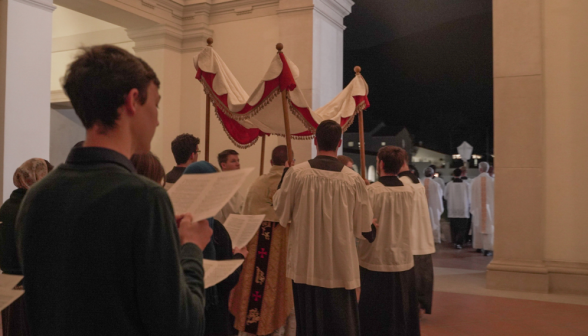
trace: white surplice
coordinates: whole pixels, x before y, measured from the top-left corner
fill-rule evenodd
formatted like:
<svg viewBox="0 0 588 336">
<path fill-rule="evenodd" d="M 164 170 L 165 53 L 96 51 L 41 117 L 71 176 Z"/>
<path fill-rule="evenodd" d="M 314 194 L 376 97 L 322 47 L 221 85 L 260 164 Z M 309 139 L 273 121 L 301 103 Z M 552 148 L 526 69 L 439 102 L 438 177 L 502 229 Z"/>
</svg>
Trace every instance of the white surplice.
<svg viewBox="0 0 588 336">
<path fill-rule="evenodd" d="M 477 249 L 493 250 L 494 226 L 494 180 L 486 173 L 482 173 L 472 181 L 471 190 L 471 205 L 473 240 L 473 247 Z"/>
<path fill-rule="evenodd" d="M 458 182 L 454 180 L 448 182 L 445 187 L 444 196 L 447 201 L 448 213 L 448 218 L 468 218 L 470 217 L 469 213 L 470 191 L 469 185 L 465 182 L 458 178 Z"/>
<path fill-rule="evenodd" d="M 413 189 L 407 185 L 391 187 L 384 186 L 381 182 L 375 182 L 367 187 L 375 218 L 377 218 L 379 226 L 375 239 L 371 244 L 366 240 L 361 240 L 358 245 L 359 266 L 372 271 L 383 272 L 400 272 L 410 270 L 414 265 L 414 261 L 411 246 L 412 224 L 414 193 Z"/>
<path fill-rule="evenodd" d="M 434 183 L 434 180 L 429 177 L 424 179 L 424 187 L 425 187 L 428 205 L 434 240 L 437 243 L 441 243 L 440 219 L 442 214 L 444 210 L 443 199 L 443 192 L 441 188 L 438 183 Z"/>
<path fill-rule="evenodd" d="M 403 176 L 399 178 L 403 184 L 412 188 L 415 194 L 413 206 L 412 225 L 411 243 L 412 255 L 425 255 L 435 253 L 435 245 L 432 226 L 428 206 L 425 186 L 419 182 L 415 183 L 407 176 Z"/>
<path fill-rule="evenodd" d="M 332 171 L 312 168 L 308 161 L 291 167 L 285 175 L 281 187 L 274 196 L 273 203 L 281 225 L 289 227 L 288 256 L 286 275 L 296 283 L 328 288 L 337 288 L 354 289 L 360 287 L 359 266 L 355 238 L 364 239 L 361 232 L 370 232 L 373 215 L 365 183 L 361 176 L 348 167 L 343 167 L 342 171 Z"/>
<path fill-rule="evenodd" d="M 446 185 L 443 179 L 442 179 L 438 177 L 434 178 L 432 178 L 432 180 L 438 183 L 441 188 L 442 192 L 446 191 L 445 190 Z"/>
<path fill-rule="evenodd" d="M 242 210 L 242 207 L 244 203 L 244 198 L 238 191 L 221 210 L 214 217 L 214 219 L 218 220 L 221 224 L 224 223 L 230 214 L 240 214 Z"/>
</svg>

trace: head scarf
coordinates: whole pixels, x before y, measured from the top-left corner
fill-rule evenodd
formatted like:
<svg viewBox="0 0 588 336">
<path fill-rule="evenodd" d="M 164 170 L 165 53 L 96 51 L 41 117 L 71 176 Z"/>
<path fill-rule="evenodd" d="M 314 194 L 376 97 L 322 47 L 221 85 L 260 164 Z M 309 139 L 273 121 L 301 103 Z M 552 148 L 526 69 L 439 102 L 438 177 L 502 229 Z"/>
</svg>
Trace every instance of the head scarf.
<svg viewBox="0 0 588 336">
<path fill-rule="evenodd" d="M 199 161 L 191 164 L 186 168 L 183 174 L 203 174 L 216 173 L 214 166 L 209 163 L 205 161 Z M 213 286 L 206 289 L 206 308 L 214 306 L 218 304 L 218 293 L 217 286 Z M 211 260 L 217 260 L 216 251 L 213 241 L 215 240 L 214 233 L 209 243 L 206 247 L 203 252 L 203 258 Z M 214 218 L 208 218 L 209 225 L 214 232 Z"/>
<path fill-rule="evenodd" d="M 16 170 L 13 177 L 13 181 L 16 187 L 20 189 L 29 189 L 32 185 L 40 180 L 48 174 L 48 167 L 46 162 L 44 159 L 34 158 L 26 161 L 18 168 Z"/>
</svg>

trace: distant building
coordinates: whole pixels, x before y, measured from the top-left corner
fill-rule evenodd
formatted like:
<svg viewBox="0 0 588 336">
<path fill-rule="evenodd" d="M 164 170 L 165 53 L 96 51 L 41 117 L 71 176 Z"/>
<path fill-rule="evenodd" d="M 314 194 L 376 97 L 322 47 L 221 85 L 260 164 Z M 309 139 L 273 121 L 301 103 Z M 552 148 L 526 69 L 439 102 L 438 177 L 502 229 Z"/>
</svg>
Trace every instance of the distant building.
<svg viewBox="0 0 588 336">
<path fill-rule="evenodd" d="M 413 142 L 410 134 L 405 127 L 397 127 L 389 126 L 382 122 L 372 130 L 365 132 L 366 168 L 366 178 L 371 181 L 376 181 L 376 160 L 377 152 L 381 147 L 391 145 L 400 147 L 406 150 L 411 157 L 413 150 Z M 359 133 L 345 132 L 343 138 L 343 154 L 352 158 L 354 162 L 354 168 L 359 174 L 360 170 L 360 154 Z"/>
<path fill-rule="evenodd" d="M 421 146 L 415 146 L 415 152 L 412 158 L 412 163 L 428 163 L 428 165 L 434 165 L 440 168 L 448 168 L 451 163 L 452 159 L 451 155 L 446 154 L 429 149 L 425 148 Z"/>
</svg>

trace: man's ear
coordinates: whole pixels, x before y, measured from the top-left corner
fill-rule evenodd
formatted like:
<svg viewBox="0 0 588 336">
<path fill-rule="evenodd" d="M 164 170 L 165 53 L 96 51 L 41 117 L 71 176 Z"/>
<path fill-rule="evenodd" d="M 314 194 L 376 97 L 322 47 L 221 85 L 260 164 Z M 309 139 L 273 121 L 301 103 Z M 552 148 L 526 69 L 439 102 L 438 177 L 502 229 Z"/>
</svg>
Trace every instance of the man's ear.
<svg viewBox="0 0 588 336">
<path fill-rule="evenodd" d="M 189 161 L 193 161 L 195 157 L 196 153 L 194 152 L 192 152 L 189 158 Z"/>
<path fill-rule="evenodd" d="M 314 145 L 318 147 L 318 144 L 316 136 L 314 139 Z"/>
<path fill-rule="evenodd" d="M 340 139 L 338 143 L 337 148 L 341 147 L 342 143 L 342 139 Z"/>
<path fill-rule="evenodd" d="M 134 88 L 132 88 L 125 97 L 125 99 L 124 106 L 127 113 L 131 115 L 135 115 L 137 105 L 140 104 L 139 99 L 139 93 L 138 89 Z"/>
</svg>

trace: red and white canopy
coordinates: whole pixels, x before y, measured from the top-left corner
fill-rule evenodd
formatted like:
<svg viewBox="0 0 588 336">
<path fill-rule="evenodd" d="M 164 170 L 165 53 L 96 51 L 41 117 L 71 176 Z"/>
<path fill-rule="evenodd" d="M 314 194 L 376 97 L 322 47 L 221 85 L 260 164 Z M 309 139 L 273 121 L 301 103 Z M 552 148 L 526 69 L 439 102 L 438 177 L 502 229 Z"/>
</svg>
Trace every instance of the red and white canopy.
<svg viewBox="0 0 588 336">
<path fill-rule="evenodd" d="M 312 138 L 319 123 L 328 119 L 337 121 L 345 131 L 351 124 L 356 113 L 369 107 L 367 84 L 361 75 L 357 75 L 344 90 L 331 101 L 313 112 L 295 81 L 299 74 L 297 66 L 280 51 L 273 59 L 268 70 L 253 93 L 249 96 L 214 49 L 208 46 L 193 60 L 197 71 L 196 78 L 203 84 L 205 92 L 210 98 L 216 109 L 216 113 L 230 139 L 240 148 L 246 148 L 254 144 L 260 135 L 269 134 L 285 136 L 285 129 L 282 100 L 276 98 L 283 90 L 287 90 L 289 112 L 296 118 L 289 118 L 292 139 L 305 139 Z"/>
</svg>

